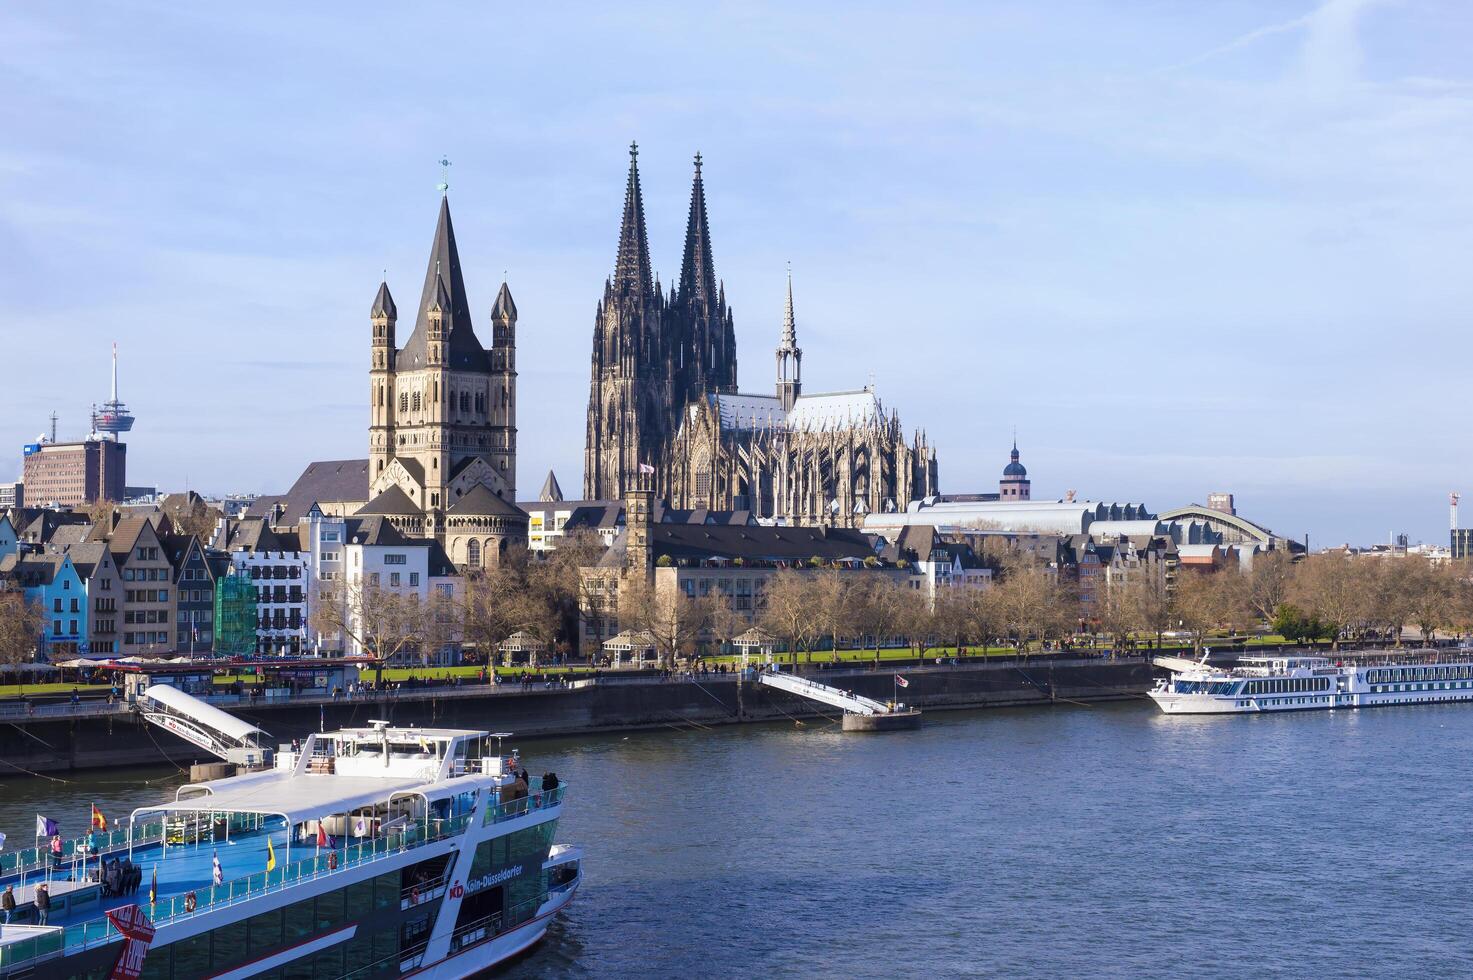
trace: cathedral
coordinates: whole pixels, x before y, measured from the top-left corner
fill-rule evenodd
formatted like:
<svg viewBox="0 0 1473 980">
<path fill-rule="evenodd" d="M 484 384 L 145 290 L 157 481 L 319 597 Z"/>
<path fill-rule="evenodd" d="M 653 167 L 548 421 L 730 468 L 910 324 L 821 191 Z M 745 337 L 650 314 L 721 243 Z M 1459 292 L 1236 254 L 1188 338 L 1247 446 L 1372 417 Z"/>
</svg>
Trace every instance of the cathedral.
<svg viewBox="0 0 1473 980">
<path fill-rule="evenodd" d="M 492 345 L 483 347 L 474 330 L 447 197 L 443 198 L 412 332 L 401 348 L 396 343 L 397 309 L 386 282 L 381 284 L 371 310 L 370 425 L 367 502 L 357 515 L 382 515 L 409 536 L 437 539 L 456 565 L 478 567 L 495 563 L 511 541 L 526 539 L 527 516 L 516 507 L 516 309 L 507 283 L 501 285 L 490 314 Z"/>
<path fill-rule="evenodd" d="M 585 498 L 619 499 L 653 469 L 656 492 L 676 509 L 745 510 L 774 523 L 858 526 L 867 513 L 904 509 L 911 500 L 937 494 L 937 457 L 921 432 L 907 441 L 897 413 L 886 409 L 871 386 L 849 391 L 804 394 L 790 276 L 776 355 L 775 386 L 772 395 L 738 392 L 734 320 L 713 265 L 701 160 L 697 154 L 681 271 L 667 294 L 652 274 L 637 162 L 637 147 L 632 147 L 616 264 L 595 314 L 585 462 Z"/>
</svg>

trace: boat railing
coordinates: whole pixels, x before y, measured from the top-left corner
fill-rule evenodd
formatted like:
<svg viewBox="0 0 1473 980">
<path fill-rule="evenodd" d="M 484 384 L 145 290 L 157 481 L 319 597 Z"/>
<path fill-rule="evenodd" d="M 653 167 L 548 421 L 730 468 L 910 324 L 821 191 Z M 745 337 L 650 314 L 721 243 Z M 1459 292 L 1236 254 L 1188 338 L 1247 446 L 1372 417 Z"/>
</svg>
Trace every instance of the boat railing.
<svg viewBox="0 0 1473 980">
<path fill-rule="evenodd" d="M 528 796 L 519 799 L 502 802 L 493 798 L 489 803 L 483 822 L 487 825 L 521 817 L 540 809 L 544 809 L 560 805 L 566 785 L 560 782 L 558 786 L 549 790 L 540 789 L 541 783 L 539 778 L 533 780 L 537 788 L 529 790 Z"/>
<path fill-rule="evenodd" d="M 325 852 L 267 871 L 141 905 L 155 926 L 172 921 L 196 916 L 359 865 L 378 860 L 462 833 L 469 822 L 469 814 L 435 823 L 435 829 L 426 832 L 420 824 L 411 824 L 377 838 Z M 13 963 L 61 949 L 78 949 L 115 940 L 120 935 L 106 917 L 65 927 L 62 941 L 23 957 L 17 952 Z"/>
<path fill-rule="evenodd" d="M 130 840 L 128 828 L 97 833 L 95 850 L 90 847 L 86 836 L 63 841 L 60 860 L 53 858 L 48 846 L 42 845 L 11 852 L 0 852 L 0 877 L 37 870 L 44 870 L 48 865 L 68 864 L 79 860 L 84 856 L 90 859 L 129 848 Z M 155 842 L 161 839 L 163 832 L 163 821 L 149 821 L 134 828 L 130 841 L 135 845 Z"/>
</svg>

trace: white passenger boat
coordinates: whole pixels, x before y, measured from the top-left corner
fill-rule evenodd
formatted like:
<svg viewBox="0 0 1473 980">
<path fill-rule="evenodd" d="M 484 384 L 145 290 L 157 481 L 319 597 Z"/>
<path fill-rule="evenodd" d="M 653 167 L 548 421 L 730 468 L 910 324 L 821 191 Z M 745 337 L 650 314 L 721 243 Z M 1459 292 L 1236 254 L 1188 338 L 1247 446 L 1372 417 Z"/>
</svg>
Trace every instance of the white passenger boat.
<svg viewBox="0 0 1473 980">
<path fill-rule="evenodd" d="M 1378 654 L 1368 658 L 1347 656 L 1337 662 L 1325 657 L 1277 654 L 1241 657 L 1236 667 L 1228 669 L 1180 658 L 1158 657 L 1156 663 L 1170 671 L 1170 678 L 1159 681 L 1149 695 L 1167 714 L 1227 714 L 1473 701 L 1473 655 L 1463 649 L 1451 653 L 1411 652 L 1398 656 Z"/>
<path fill-rule="evenodd" d="M 46 847 L 3 854 L 0 887 L 12 885 L 19 905 L 0 930 L 0 978 L 183 977 L 464 978 L 525 950 L 543 936 L 552 918 L 571 901 L 581 881 L 579 849 L 552 844 L 566 787 L 517 778 L 517 757 L 501 755 L 501 737 L 484 731 L 404 727 L 371 721 L 368 727 L 321 733 L 275 752 L 271 768 L 181 787 L 173 800 L 135 809 L 125 829 L 65 842 L 58 859 Z M 40 885 L 48 888 L 50 907 L 43 923 L 35 899 Z"/>
</svg>

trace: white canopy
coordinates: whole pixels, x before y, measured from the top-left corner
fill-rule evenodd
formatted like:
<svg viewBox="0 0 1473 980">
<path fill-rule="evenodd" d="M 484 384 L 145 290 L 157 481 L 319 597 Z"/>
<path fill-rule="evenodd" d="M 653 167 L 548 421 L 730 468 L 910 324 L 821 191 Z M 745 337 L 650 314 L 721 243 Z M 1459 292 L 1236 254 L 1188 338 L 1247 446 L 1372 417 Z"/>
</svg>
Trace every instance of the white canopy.
<svg viewBox="0 0 1473 980">
<path fill-rule="evenodd" d="M 265 736 L 265 732 L 233 716 L 218 708 L 168 685 L 154 684 L 145 689 L 143 696 L 241 743 L 250 742 L 255 736 Z"/>
<path fill-rule="evenodd" d="M 302 774 L 294 777 L 288 772 L 275 771 L 263 779 L 180 801 L 174 801 L 140 808 L 139 812 L 241 812 L 268 815 L 282 814 L 293 824 L 386 803 L 394 793 L 430 791 L 434 785 L 419 778 L 354 777 L 322 774 Z"/>
</svg>

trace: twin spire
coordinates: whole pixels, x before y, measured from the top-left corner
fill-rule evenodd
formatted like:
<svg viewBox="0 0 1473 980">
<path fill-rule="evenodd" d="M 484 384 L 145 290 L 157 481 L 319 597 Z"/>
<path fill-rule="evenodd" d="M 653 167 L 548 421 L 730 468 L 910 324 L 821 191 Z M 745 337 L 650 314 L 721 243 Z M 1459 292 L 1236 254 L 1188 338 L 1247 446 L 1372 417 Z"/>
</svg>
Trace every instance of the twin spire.
<svg viewBox="0 0 1473 980">
<path fill-rule="evenodd" d="M 712 311 L 723 312 L 718 305 L 718 291 L 716 282 L 702 176 L 702 158 L 699 152 L 694 157 L 695 170 L 691 195 L 683 258 L 677 292 L 679 299 L 707 313 Z"/>
<path fill-rule="evenodd" d="M 638 150 L 637 143 L 630 143 L 630 163 L 613 286 L 620 293 L 647 296 L 653 292 L 651 266 L 637 162 Z"/>
</svg>

